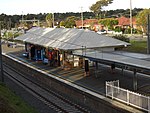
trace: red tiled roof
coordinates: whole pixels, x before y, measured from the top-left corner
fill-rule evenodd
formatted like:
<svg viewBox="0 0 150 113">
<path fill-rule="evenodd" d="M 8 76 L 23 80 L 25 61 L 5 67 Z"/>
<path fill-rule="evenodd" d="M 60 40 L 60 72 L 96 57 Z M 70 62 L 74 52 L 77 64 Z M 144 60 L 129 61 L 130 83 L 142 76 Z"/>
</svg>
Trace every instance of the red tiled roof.
<svg viewBox="0 0 150 113">
<path fill-rule="evenodd" d="M 83 20 L 83 25 L 88 25 L 92 23 L 94 24 L 98 24 L 98 20 L 96 19 L 85 19 L 87 20 Z M 76 20 L 76 26 L 82 26 L 82 20 L 78 20 L 77 22 Z"/>
<path fill-rule="evenodd" d="M 130 18 L 127 18 L 123 16 L 119 18 L 117 18 L 118 22 L 118 25 L 121 26 L 130 26 Z M 87 20 L 83 20 L 83 26 L 89 25 L 92 24 L 98 24 L 98 20 L 96 19 L 85 19 Z M 82 25 L 82 20 L 78 20 L 77 22 L 76 20 L 76 25 L 77 27 L 81 27 Z M 136 18 L 132 18 L 132 24 L 135 25 L 136 25 Z"/>
<path fill-rule="evenodd" d="M 119 18 L 118 19 L 118 25 L 125 26 L 129 26 L 130 24 L 130 18 L 127 18 L 123 16 Z M 132 24 L 135 25 L 136 23 L 136 19 L 134 18 L 132 18 Z"/>
</svg>

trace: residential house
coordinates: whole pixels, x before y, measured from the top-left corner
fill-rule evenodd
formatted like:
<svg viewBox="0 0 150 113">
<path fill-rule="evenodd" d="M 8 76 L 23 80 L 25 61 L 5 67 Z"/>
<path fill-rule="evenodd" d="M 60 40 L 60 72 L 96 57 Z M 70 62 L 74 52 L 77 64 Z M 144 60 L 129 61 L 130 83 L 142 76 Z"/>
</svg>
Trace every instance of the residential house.
<svg viewBox="0 0 150 113">
<path fill-rule="evenodd" d="M 93 31 L 97 31 L 103 29 L 104 26 L 99 24 L 98 25 L 98 20 L 96 19 L 85 19 L 87 20 L 83 20 L 83 27 L 84 29 L 89 28 L 93 30 Z M 78 20 L 77 22 L 76 20 L 76 27 L 78 28 L 82 28 L 82 20 Z"/>
<path fill-rule="evenodd" d="M 119 18 L 117 18 L 118 20 L 118 26 L 121 26 L 123 28 L 128 28 L 130 25 L 130 18 L 127 18 L 123 16 Z M 133 28 L 136 28 L 136 19 L 134 18 L 132 18 L 132 24 Z"/>
<path fill-rule="evenodd" d="M 98 24 L 98 20 L 96 19 L 85 19 L 87 20 L 83 20 L 83 28 L 90 28 L 88 27 L 95 25 L 93 24 Z M 75 22 L 76 24 L 77 29 L 78 28 L 82 28 L 82 20 L 79 20 Z"/>
</svg>

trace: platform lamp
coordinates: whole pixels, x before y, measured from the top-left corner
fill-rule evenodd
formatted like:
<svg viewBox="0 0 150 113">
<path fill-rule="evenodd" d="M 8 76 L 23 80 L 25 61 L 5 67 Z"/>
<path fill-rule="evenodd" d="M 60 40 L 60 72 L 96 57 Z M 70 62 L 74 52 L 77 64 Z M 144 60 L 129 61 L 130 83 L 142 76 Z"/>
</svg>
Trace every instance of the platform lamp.
<svg viewBox="0 0 150 113">
<path fill-rule="evenodd" d="M 2 56 L 2 49 L 1 36 L 1 20 L 0 23 L 0 60 L 1 72 L 0 71 L 1 77 L 1 81 L 4 82 L 4 78 L 3 69 Z"/>
</svg>

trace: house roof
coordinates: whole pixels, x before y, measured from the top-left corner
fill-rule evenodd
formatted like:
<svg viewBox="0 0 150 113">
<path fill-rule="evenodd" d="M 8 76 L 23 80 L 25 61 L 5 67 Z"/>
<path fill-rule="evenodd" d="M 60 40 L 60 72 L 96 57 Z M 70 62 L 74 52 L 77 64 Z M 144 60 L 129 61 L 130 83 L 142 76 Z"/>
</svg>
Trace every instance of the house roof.
<svg viewBox="0 0 150 113">
<path fill-rule="evenodd" d="M 90 48 L 98 48 L 109 47 L 113 47 L 129 45 L 130 44 L 119 40 L 102 35 L 95 33 L 97 32 L 92 31 L 79 29 L 73 28 L 74 29 L 64 28 L 45 28 L 35 27 L 26 32 L 26 34 L 24 34 L 15 38 L 16 40 L 20 40 L 26 42 L 43 46 L 56 48 L 66 50 L 84 49 L 83 48 L 83 47 Z"/>
<path fill-rule="evenodd" d="M 83 25 L 89 25 L 93 23 L 94 24 L 98 24 L 98 20 L 96 19 L 85 19 L 87 20 L 83 20 Z M 77 27 L 82 26 L 82 20 L 79 20 L 75 22 Z"/>
<path fill-rule="evenodd" d="M 129 26 L 130 24 L 130 18 L 127 18 L 123 16 L 119 18 L 118 19 L 118 23 L 119 21 L 118 25 L 120 25 Z M 134 18 L 132 18 L 132 24 L 135 25 L 136 23 L 136 19 Z"/>
</svg>

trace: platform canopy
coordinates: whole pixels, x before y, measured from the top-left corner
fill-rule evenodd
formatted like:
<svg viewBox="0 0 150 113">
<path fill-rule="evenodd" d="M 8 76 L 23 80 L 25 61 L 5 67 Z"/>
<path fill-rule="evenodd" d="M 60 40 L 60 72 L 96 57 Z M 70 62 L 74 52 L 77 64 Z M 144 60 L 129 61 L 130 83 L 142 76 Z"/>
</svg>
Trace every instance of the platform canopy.
<svg viewBox="0 0 150 113">
<path fill-rule="evenodd" d="M 47 47 L 51 47 L 60 49 L 65 50 L 74 50 L 86 48 L 87 49 L 99 48 L 114 47 L 122 47 L 130 45 L 130 44 L 107 36 L 98 34 L 97 33 L 93 31 L 80 29 L 72 28 L 47 28 L 35 27 L 29 30 L 24 34 L 15 38 L 15 40 L 19 40 L 24 42 L 31 43 L 37 45 L 39 45 Z"/>
<path fill-rule="evenodd" d="M 132 53 L 131 52 L 119 51 L 107 52 L 105 51 L 101 52 L 97 51 L 89 52 L 83 53 L 85 52 L 74 51 L 73 54 L 76 55 L 84 57 L 94 61 L 99 61 L 103 63 L 110 64 L 120 65 L 121 66 L 133 68 L 140 70 L 148 70 L 146 71 L 150 72 L 150 55 L 148 54 Z"/>
</svg>

